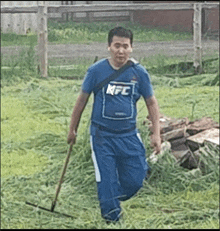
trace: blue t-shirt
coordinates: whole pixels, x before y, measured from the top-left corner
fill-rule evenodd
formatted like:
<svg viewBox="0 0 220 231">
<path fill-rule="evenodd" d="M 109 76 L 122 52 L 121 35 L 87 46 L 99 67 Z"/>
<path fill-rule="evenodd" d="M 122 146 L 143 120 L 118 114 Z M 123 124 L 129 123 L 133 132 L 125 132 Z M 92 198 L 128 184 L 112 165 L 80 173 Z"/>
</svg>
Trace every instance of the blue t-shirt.
<svg viewBox="0 0 220 231">
<path fill-rule="evenodd" d="M 107 59 L 102 59 L 89 67 L 83 82 L 82 87 L 82 91 L 90 94 L 92 91 L 94 94 L 94 98 L 93 109 L 91 118 L 92 124 L 94 123 L 102 126 L 108 129 L 116 131 L 128 130 L 136 125 L 136 118 L 137 114 L 136 103 L 141 95 L 145 98 L 150 98 L 153 94 L 153 89 L 151 84 L 149 75 L 145 68 L 138 63 L 136 63 L 130 67 L 114 80 L 110 82 L 97 92 L 93 92 L 95 86 L 113 73 L 117 71 L 112 67 Z M 96 129 L 94 126 L 91 126 L 91 134 L 95 133 Z"/>
</svg>

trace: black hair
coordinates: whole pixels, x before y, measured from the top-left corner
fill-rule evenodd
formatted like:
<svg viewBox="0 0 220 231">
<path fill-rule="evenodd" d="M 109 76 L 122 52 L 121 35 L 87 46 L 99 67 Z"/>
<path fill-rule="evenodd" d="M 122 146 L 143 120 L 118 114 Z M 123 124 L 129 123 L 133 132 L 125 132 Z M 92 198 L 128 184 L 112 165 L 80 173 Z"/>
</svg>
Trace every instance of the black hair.
<svg viewBox="0 0 220 231">
<path fill-rule="evenodd" d="M 114 28 L 109 31 L 108 38 L 108 45 L 110 46 L 112 42 L 113 38 L 113 36 L 115 36 L 129 38 L 130 40 L 131 46 L 133 42 L 133 34 L 131 30 L 123 28 L 124 27 L 116 27 Z"/>
</svg>

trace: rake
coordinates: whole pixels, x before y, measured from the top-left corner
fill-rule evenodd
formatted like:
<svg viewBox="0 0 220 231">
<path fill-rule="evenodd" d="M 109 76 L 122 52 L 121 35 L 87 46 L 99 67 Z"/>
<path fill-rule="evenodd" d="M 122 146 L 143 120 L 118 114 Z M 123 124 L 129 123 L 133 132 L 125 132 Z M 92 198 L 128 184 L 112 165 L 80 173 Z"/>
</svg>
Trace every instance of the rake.
<svg viewBox="0 0 220 231">
<path fill-rule="evenodd" d="M 70 145 L 70 147 L 64 164 L 61 176 L 57 186 L 54 200 L 52 202 L 51 208 L 49 209 L 42 207 L 32 203 L 26 201 L 25 203 L 28 205 L 39 208 L 40 209 L 51 212 L 64 215 L 65 216 L 74 218 L 73 216 L 66 214 L 55 211 L 54 211 L 56 204 L 57 200 L 61 187 L 62 182 L 66 171 L 67 166 L 69 161 L 70 155 L 72 151 L 72 146 L 74 145 Z"/>
</svg>

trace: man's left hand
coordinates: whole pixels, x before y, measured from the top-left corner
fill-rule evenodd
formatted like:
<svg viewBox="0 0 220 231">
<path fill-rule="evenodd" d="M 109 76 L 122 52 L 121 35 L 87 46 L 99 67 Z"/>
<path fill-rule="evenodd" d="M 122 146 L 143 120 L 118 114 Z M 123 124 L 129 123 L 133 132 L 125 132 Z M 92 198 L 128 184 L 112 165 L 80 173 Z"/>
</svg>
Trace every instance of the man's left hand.
<svg viewBox="0 0 220 231">
<path fill-rule="evenodd" d="M 151 139 L 151 147 L 154 147 L 155 154 L 159 154 L 161 150 L 161 140 L 160 135 L 158 135 L 152 134 L 151 137 L 150 141 Z"/>
</svg>

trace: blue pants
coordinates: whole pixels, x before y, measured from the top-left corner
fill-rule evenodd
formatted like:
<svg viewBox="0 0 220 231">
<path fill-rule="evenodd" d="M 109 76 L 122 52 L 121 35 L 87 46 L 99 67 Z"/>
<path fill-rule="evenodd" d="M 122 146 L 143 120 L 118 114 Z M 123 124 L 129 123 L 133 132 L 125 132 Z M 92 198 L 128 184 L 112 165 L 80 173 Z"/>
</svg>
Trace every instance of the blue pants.
<svg viewBox="0 0 220 231">
<path fill-rule="evenodd" d="M 149 169 L 148 165 L 146 161 L 145 153 L 145 149 L 140 137 L 139 134 L 135 134 L 127 137 L 101 136 L 91 136 L 90 140 L 91 144 L 92 152 L 92 157 L 95 169 L 96 180 L 97 184 L 98 196 L 100 204 L 102 217 L 108 220 L 113 221 L 117 221 L 120 217 L 121 208 L 120 206 L 120 202 L 128 199 L 134 195 L 142 186 L 148 170 Z"/>
</svg>

